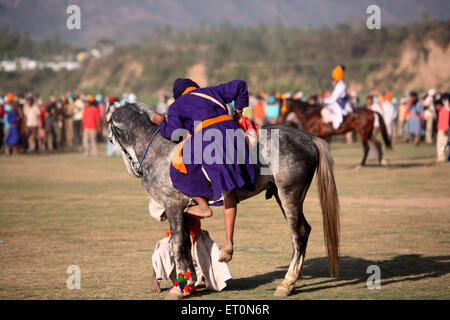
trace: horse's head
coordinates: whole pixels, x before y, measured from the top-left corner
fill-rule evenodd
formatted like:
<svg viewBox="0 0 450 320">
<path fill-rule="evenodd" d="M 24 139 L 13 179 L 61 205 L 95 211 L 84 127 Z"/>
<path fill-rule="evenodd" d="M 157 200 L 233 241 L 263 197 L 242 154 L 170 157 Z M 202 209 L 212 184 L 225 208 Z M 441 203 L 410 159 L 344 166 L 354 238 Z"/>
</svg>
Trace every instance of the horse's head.
<svg viewBox="0 0 450 320">
<path fill-rule="evenodd" d="M 156 112 L 150 107 L 142 103 L 126 103 L 122 105 L 115 101 L 113 104 L 107 106 L 105 114 L 108 128 L 108 139 L 120 152 L 126 165 L 128 173 L 132 176 L 138 177 L 142 176 L 139 163 L 142 150 L 145 146 L 149 130 L 156 125 L 151 120 Z"/>
</svg>

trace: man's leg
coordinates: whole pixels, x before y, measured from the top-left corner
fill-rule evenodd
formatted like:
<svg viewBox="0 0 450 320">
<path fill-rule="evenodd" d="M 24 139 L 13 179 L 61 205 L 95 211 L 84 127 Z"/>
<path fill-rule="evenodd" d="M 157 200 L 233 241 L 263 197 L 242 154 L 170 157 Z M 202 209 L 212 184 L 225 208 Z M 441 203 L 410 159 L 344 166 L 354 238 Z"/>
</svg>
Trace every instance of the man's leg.
<svg viewBox="0 0 450 320">
<path fill-rule="evenodd" d="M 33 138 L 32 127 L 26 127 L 26 138 L 28 142 L 28 152 L 32 152 L 34 148 L 34 143 Z"/>
<path fill-rule="evenodd" d="M 336 131 L 340 126 L 342 122 L 343 119 L 341 107 L 336 103 L 334 103 L 332 104 L 333 122 L 333 126 Z"/>
<path fill-rule="evenodd" d="M 444 149 L 447 141 L 447 137 L 444 132 L 445 131 L 439 130 L 437 134 L 437 140 L 436 144 L 437 150 L 437 160 L 442 162 L 445 161 Z"/>
<path fill-rule="evenodd" d="M 433 142 L 432 134 L 433 132 L 433 119 L 431 115 L 429 115 L 426 120 L 425 140 L 427 142 L 425 143 L 432 144 Z"/>
<path fill-rule="evenodd" d="M 89 154 L 89 143 L 88 130 L 83 130 L 83 147 L 85 156 L 88 156 Z"/>
<path fill-rule="evenodd" d="M 235 220 L 237 211 L 236 198 L 236 194 L 234 189 L 224 198 L 224 215 L 226 231 L 226 241 L 219 258 L 219 262 L 228 262 L 232 260 L 233 250 L 233 241 Z"/>
<path fill-rule="evenodd" d="M 153 273 L 150 286 L 150 291 L 153 293 L 160 293 L 162 292 L 160 287 L 159 282 L 156 277 L 156 273 L 154 269 L 153 268 Z"/>
<path fill-rule="evenodd" d="M 97 154 L 97 143 L 96 139 L 97 135 L 97 131 L 96 130 L 92 130 L 90 133 L 90 141 L 91 155 L 96 156 Z"/>
<path fill-rule="evenodd" d="M 52 128 L 48 128 L 47 131 L 48 129 L 47 135 L 48 133 L 47 140 L 47 145 L 48 151 L 53 151 L 54 147 L 54 142 Z"/>
<path fill-rule="evenodd" d="M 70 117 L 69 119 L 65 119 L 65 127 L 66 139 L 67 147 L 71 149 L 73 148 L 73 141 L 74 137 L 73 130 L 74 128 L 73 121 Z"/>
<path fill-rule="evenodd" d="M 417 147 L 419 145 L 420 141 L 420 136 L 419 134 L 415 134 L 414 137 L 414 143 Z"/>
</svg>

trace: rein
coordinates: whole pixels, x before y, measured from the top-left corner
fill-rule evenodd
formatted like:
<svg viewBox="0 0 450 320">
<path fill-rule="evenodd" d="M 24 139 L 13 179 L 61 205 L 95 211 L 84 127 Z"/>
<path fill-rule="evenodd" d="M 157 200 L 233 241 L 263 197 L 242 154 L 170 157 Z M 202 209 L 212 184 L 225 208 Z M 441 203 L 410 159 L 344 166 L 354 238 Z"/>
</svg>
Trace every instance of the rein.
<svg viewBox="0 0 450 320">
<path fill-rule="evenodd" d="M 139 172 L 138 172 L 141 176 L 141 184 L 142 182 L 142 173 L 141 169 L 142 163 L 145 157 L 152 142 L 155 136 L 159 133 L 160 129 L 160 127 L 159 126 L 152 136 L 149 141 L 146 148 L 144 153 L 139 163 L 139 169 L 138 167 Z"/>
</svg>

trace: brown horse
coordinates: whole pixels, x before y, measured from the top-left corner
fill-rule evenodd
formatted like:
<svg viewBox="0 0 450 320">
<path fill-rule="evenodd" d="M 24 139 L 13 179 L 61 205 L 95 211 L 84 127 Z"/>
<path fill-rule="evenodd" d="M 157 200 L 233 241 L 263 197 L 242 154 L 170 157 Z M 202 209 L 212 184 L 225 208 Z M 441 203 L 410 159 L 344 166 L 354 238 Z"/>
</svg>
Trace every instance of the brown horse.
<svg viewBox="0 0 450 320">
<path fill-rule="evenodd" d="M 284 123 L 288 114 L 293 112 L 302 123 L 305 131 L 311 134 L 318 136 L 324 140 L 333 135 L 337 135 L 346 133 L 353 130 L 358 136 L 363 145 L 364 153 L 361 166 L 365 166 L 369 148 L 369 141 L 375 146 L 378 152 L 378 160 L 381 165 L 385 164 L 382 151 L 381 143 L 377 140 L 373 134 L 375 116 L 377 116 L 379 121 L 380 129 L 384 143 L 388 149 L 392 148 L 383 118 L 379 113 L 365 108 L 358 108 L 345 117 L 339 129 L 335 130 L 330 123 L 324 123 L 321 118 L 322 105 L 312 105 L 303 101 L 290 98 L 282 100 L 280 98 L 281 111 L 277 120 L 278 123 Z"/>
</svg>

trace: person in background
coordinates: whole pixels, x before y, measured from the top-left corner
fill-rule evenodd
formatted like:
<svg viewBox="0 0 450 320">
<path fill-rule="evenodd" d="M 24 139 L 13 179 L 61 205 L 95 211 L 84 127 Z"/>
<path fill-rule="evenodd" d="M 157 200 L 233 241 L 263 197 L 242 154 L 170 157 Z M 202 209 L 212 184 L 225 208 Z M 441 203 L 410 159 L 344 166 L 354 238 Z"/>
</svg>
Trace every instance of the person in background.
<svg viewBox="0 0 450 320">
<path fill-rule="evenodd" d="M 83 124 L 83 145 L 85 156 L 97 156 L 97 148 L 96 141 L 97 133 L 101 134 L 100 119 L 99 113 L 96 102 L 93 95 L 88 95 L 86 99 L 85 106 L 83 110 L 83 114 L 82 118 Z"/>
<path fill-rule="evenodd" d="M 279 114 L 280 106 L 277 104 L 275 96 L 270 96 L 268 99 L 268 101 L 265 112 L 266 118 L 268 122 L 268 123 L 272 124 L 276 123 Z"/>
<path fill-rule="evenodd" d="M 61 151 L 63 147 L 64 137 L 64 116 L 63 105 L 65 101 L 65 98 L 63 94 L 56 102 L 56 123 L 55 127 L 56 137 L 56 142 L 57 150 Z"/>
<path fill-rule="evenodd" d="M 18 147 L 20 143 L 20 115 L 18 110 L 19 108 L 19 101 L 13 101 L 11 105 L 11 110 L 7 112 L 6 116 L 6 120 L 9 126 L 8 133 L 4 142 L 5 144 L 5 150 L 6 154 L 13 155 L 18 155 Z"/>
<path fill-rule="evenodd" d="M 75 96 L 74 103 L 73 117 L 74 135 L 74 141 L 77 145 L 81 144 L 82 138 L 82 122 L 84 105 L 85 105 L 82 98 L 78 94 Z"/>
<path fill-rule="evenodd" d="M 383 110 L 378 102 L 384 103 L 384 100 L 382 96 L 378 96 L 378 99 L 375 100 L 375 97 L 369 95 L 367 98 L 367 108 L 375 112 L 377 112 L 381 114 L 383 117 Z M 377 133 L 378 133 L 379 129 L 379 121 L 377 116 L 375 117 L 374 126 L 374 132 Z"/>
<path fill-rule="evenodd" d="M 160 96 L 160 100 L 156 108 L 158 113 L 163 114 L 168 112 L 168 104 L 167 104 L 169 97 L 165 94 Z"/>
<path fill-rule="evenodd" d="M 257 97 L 255 104 L 252 106 L 253 110 L 253 119 L 258 127 L 259 128 L 264 125 L 264 121 L 266 117 L 264 104 L 263 103 L 263 93 L 259 93 Z"/>
<path fill-rule="evenodd" d="M 100 119 L 100 127 L 101 129 L 105 128 L 106 129 L 105 108 L 105 104 L 103 103 L 103 99 L 102 95 L 98 94 L 95 97 L 95 99 L 99 113 Z M 101 141 L 103 141 L 103 137 L 108 135 L 107 134 L 106 130 L 105 131 L 101 130 L 101 134 L 97 137 Z"/>
<path fill-rule="evenodd" d="M 366 99 L 367 103 L 366 107 L 370 110 L 380 113 L 383 117 L 383 111 L 378 103 L 375 103 L 375 101 L 374 96 L 369 95 Z M 376 160 L 378 157 L 378 153 L 375 147 L 372 143 L 369 143 L 369 147 L 368 160 Z M 379 119 L 377 115 L 375 115 L 373 131 L 373 135 L 375 138 L 380 129 L 379 126 L 380 126 Z M 384 102 L 381 96 L 378 96 L 377 102 L 381 100 L 382 104 Z"/>
<path fill-rule="evenodd" d="M 251 152 L 256 145 L 258 138 L 258 128 L 255 122 L 253 121 L 248 117 L 243 114 L 244 113 L 235 112 L 234 115 L 234 119 L 235 123 L 239 126 L 239 128 L 243 130 L 245 136 L 246 142 L 250 147 Z"/>
<path fill-rule="evenodd" d="M 408 103 L 408 109 L 409 113 L 407 119 L 407 132 L 408 136 L 412 139 L 415 145 L 418 146 L 420 142 L 420 138 L 423 134 L 423 129 L 422 124 L 424 112 L 424 109 L 422 104 L 418 98 L 417 92 L 411 92 L 409 96 Z"/>
<path fill-rule="evenodd" d="M 407 107 L 407 98 L 403 97 L 400 101 L 399 109 L 398 114 L 398 138 L 405 138 L 406 130 Z"/>
<path fill-rule="evenodd" d="M 3 150 L 4 131 L 4 123 L 5 111 L 4 100 L 1 96 L 0 99 L 0 152 L 4 151 Z"/>
<path fill-rule="evenodd" d="M 392 101 L 392 93 L 388 91 L 386 93 L 384 97 L 384 102 L 382 106 L 383 112 L 383 118 L 385 122 L 388 135 L 391 142 L 391 143 L 394 141 L 395 137 L 395 121 L 397 114 L 394 106 L 391 101 Z"/>
<path fill-rule="evenodd" d="M 28 141 L 28 151 L 31 152 L 37 151 L 39 121 L 40 111 L 32 96 L 29 96 L 26 100 L 24 107 L 24 112 L 26 127 L 26 137 Z"/>
<path fill-rule="evenodd" d="M 56 146 L 56 137 L 57 115 L 57 109 L 56 98 L 52 95 L 45 109 L 45 117 L 44 124 L 45 136 L 45 140 L 47 151 L 53 151 Z"/>
<path fill-rule="evenodd" d="M 247 117 L 249 120 L 253 120 L 253 106 L 256 102 L 256 98 L 252 95 L 249 95 L 249 106 L 243 110 L 242 115 L 243 116 Z"/>
<path fill-rule="evenodd" d="M 380 99 L 378 99 L 380 95 L 379 91 L 376 89 L 374 89 L 372 95 L 373 99 L 373 103 L 377 105 L 381 105 L 379 101 L 378 100 Z"/>
<path fill-rule="evenodd" d="M 107 139 L 107 155 L 108 157 L 112 157 L 115 153 L 116 156 L 120 156 L 120 151 L 111 143 L 109 139 Z M 116 97 L 112 96 L 108 98 L 108 103 L 110 110 L 111 108 L 111 114 L 114 110 L 115 108 L 114 102 L 118 102 L 118 100 Z"/>
<path fill-rule="evenodd" d="M 436 109 L 438 113 L 437 136 L 436 148 L 437 154 L 437 162 L 442 162 L 446 161 L 444 153 L 444 149 L 447 144 L 449 136 L 450 111 L 449 100 L 449 94 L 444 94 L 441 100 L 436 101 Z"/>
<path fill-rule="evenodd" d="M 14 101 L 14 95 L 10 93 L 9 93 L 5 96 L 4 103 L 4 114 L 3 118 L 4 128 L 4 132 L 5 138 L 8 134 L 9 130 L 9 123 L 7 120 L 7 113 L 12 110 L 12 105 Z"/>
<path fill-rule="evenodd" d="M 74 125 L 73 118 L 75 106 L 74 98 L 74 94 L 69 92 L 63 104 L 64 124 L 65 137 L 66 145 L 69 149 L 73 149 L 74 135 Z"/>
<path fill-rule="evenodd" d="M 169 107 L 170 107 L 172 103 L 176 100 L 174 98 L 170 96 L 167 101 L 168 108 Z"/>
<path fill-rule="evenodd" d="M 433 144 L 433 127 L 434 121 L 436 118 L 436 112 L 434 104 L 434 97 L 436 93 L 435 89 L 430 89 L 427 95 L 424 100 L 424 107 L 425 129 L 425 142 L 429 144 Z"/>
<path fill-rule="evenodd" d="M 137 98 L 135 94 L 134 93 L 130 93 L 126 95 L 126 101 L 130 103 L 135 103 L 137 102 Z"/>
<path fill-rule="evenodd" d="M 40 110 L 39 119 L 38 138 L 38 145 L 39 149 L 42 153 L 46 151 L 45 138 L 45 108 L 42 99 L 39 99 L 37 104 Z"/>
<path fill-rule="evenodd" d="M 28 148 L 27 131 L 25 119 L 23 111 L 23 108 L 26 101 L 25 102 L 25 97 L 23 93 L 19 93 L 14 101 L 18 103 L 17 108 L 18 113 L 19 111 L 19 121 L 20 143 L 19 148 L 22 148 L 24 152 L 26 152 Z"/>
</svg>

